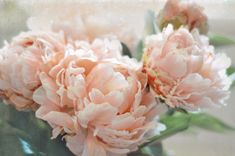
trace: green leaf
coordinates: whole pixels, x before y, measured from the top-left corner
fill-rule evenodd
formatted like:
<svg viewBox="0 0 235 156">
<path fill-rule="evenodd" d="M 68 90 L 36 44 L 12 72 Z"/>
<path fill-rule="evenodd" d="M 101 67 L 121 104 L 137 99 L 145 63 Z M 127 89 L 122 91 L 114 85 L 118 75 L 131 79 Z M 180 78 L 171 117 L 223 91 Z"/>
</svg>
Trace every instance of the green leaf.
<svg viewBox="0 0 235 156">
<path fill-rule="evenodd" d="M 38 152 L 37 148 L 32 146 L 32 144 L 31 144 L 25 140 L 21 138 L 18 138 L 19 141 L 21 145 L 21 147 L 25 155 L 29 155 L 33 156 L 34 155 L 41 156 L 45 156 L 45 154 L 41 152 Z"/>
<path fill-rule="evenodd" d="M 132 152 L 127 155 L 128 156 L 154 156 L 152 154 L 145 151 L 143 151 L 139 149 L 138 151 Z"/>
<path fill-rule="evenodd" d="M 128 154 L 128 156 L 138 156 L 136 155 L 141 156 L 166 156 L 166 154 L 163 149 L 163 146 L 161 142 L 155 142 L 151 144 L 151 145 L 143 147 L 144 148 L 139 148 L 139 150 Z"/>
<path fill-rule="evenodd" d="M 141 152 L 143 151 L 135 151 L 137 152 L 132 152 L 127 155 L 130 156 L 153 156 L 148 154 Z"/>
<path fill-rule="evenodd" d="M 162 139 L 166 137 L 170 136 L 176 133 L 183 131 L 187 129 L 190 123 L 191 117 L 191 116 L 183 112 L 174 112 L 174 114 L 170 115 L 162 115 L 160 118 L 160 122 L 166 125 L 166 130 L 162 132 L 160 136 L 158 136 Z"/>
<path fill-rule="evenodd" d="M 152 144 L 141 149 L 143 153 L 147 154 L 151 156 L 163 156 L 164 152 L 163 151 L 163 147 L 161 142 L 156 142 L 152 143 Z"/>
<path fill-rule="evenodd" d="M 132 56 L 131 52 L 127 46 L 126 44 L 122 43 L 121 42 L 122 47 L 122 51 L 123 55 L 126 55 L 130 57 L 131 59 L 132 57 Z"/>
<path fill-rule="evenodd" d="M 177 109 L 169 109 L 169 111 L 160 117 L 160 122 L 166 125 L 166 130 L 164 131 L 159 135 L 157 135 L 151 138 L 145 143 L 140 146 L 143 150 L 143 151 L 147 151 L 151 155 L 149 148 L 156 143 L 166 138 L 171 136 L 188 129 L 190 126 L 193 127 L 197 127 L 208 130 L 216 132 L 225 132 L 234 131 L 235 129 L 217 118 L 205 113 L 190 113 L 185 110 L 180 108 L 175 108 Z"/>
<path fill-rule="evenodd" d="M 234 87 L 235 85 L 235 67 L 229 67 L 226 72 L 227 72 L 227 74 L 232 81 L 232 83 L 231 87 Z"/>
<path fill-rule="evenodd" d="M 210 34 L 209 36 L 210 44 L 214 45 L 215 46 L 221 46 L 230 45 L 234 45 L 235 43 L 235 41 L 232 39 L 221 35 L 215 34 Z"/>
<path fill-rule="evenodd" d="M 190 125 L 196 127 L 197 127 L 208 130 L 216 132 L 223 132 L 234 131 L 235 129 L 222 121 L 219 119 L 215 117 L 214 117 L 211 115 L 204 113 L 197 113 L 193 114 L 189 114 L 191 115 L 191 120 Z"/>
<path fill-rule="evenodd" d="M 160 141 L 175 134 L 185 130 L 189 127 L 190 123 L 191 116 L 189 114 L 178 112 L 174 112 L 174 113 L 170 115 L 166 113 L 160 117 L 160 122 L 166 125 L 166 130 L 164 131 L 159 135 L 153 137 L 148 140 L 149 141 L 145 143 L 140 146 L 141 148 L 151 144 L 157 141 Z"/>
<path fill-rule="evenodd" d="M 64 140 L 63 142 L 61 136 L 56 139 L 52 140 L 50 139 L 51 135 L 51 129 L 49 125 L 45 122 L 36 118 L 34 112 L 30 112 L 16 111 L 13 107 L 0 103 L 0 138 L 1 136 L 0 143 L 0 155 L 9 156 L 48 156 L 46 155 L 53 156 L 73 156 L 66 146 Z"/>
<path fill-rule="evenodd" d="M 13 135 L 7 135 L 3 133 L 0 133 L 0 138 L 1 136 L 0 143 L 0 151 L 1 155 L 6 156 L 26 156 L 19 141 L 18 142 L 18 138 Z"/>
<path fill-rule="evenodd" d="M 0 133 L 6 135 L 16 135 L 20 137 L 29 138 L 29 135 L 25 132 L 12 126 L 6 122 L 5 122 L 1 120 L 0 129 Z"/>
<path fill-rule="evenodd" d="M 235 67 L 229 67 L 226 72 L 228 74 L 226 75 L 231 75 L 235 73 Z"/>
<path fill-rule="evenodd" d="M 144 50 L 144 45 L 143 40 L 140 40 L 137 46 L 137 57 L 136 55 L 137 60 L 141 61 L 140 60 L 142 59 L 142 57 Z"/>
<path fill-rule="evenodd" d="M 145 15 L 145 36 L 153 34 L 157 34 L 155 33 L 159 32 L 158 28 L 156 24 L 156 16 L 154 11 L 150 10 L 148 10 Z"/>
<path fill-rule="evenodd" d="M 174 108 L 168 107 L 167 115 L 171 115 L 170 116 L 177 112 L 179 113 L 188 114 L 187 110 L 184 109 L 179 107 Z"/>
</svg>

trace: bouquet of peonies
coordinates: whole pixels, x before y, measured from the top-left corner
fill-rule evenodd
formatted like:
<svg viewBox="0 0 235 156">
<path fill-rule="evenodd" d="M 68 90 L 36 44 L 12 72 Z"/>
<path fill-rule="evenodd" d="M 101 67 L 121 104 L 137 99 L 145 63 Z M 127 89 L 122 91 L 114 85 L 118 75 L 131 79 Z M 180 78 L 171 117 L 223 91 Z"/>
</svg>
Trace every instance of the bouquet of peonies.
<svg viewBox="0 0 235 156">
<path fill-rule="evenodd" d="M 93 22 L 101 20 L 80 15 L 72 9 L 68 16 L 64 16 L 51 22 L 46 21 L 46 16 L 28 18 L 28 24 L 29 30 L 15 37 L 0 50 L 0 95 L 5 103 L 14 106 L 20 113 L 21 118 L 16 118 L 19 123 L 26 121 L 23 126 L 18 126 L 22 130 L 16 129 L 17 125 L 0 119 L 2 125 L 7 131 L 15 134 L 22 147 L 23 152 L 37 155 L 56 155 L 49 151 L 43 150 L 48 146 L 58 151 L 57 155 L 71 155 L 70 151 L 77 156 L 120 156 L 125 155 L 156 156 L 163 155 L 162 150 L 158 150 L 161 146 L 161 140 L 191 126 L 196 126 L 217 131 L 231 130 L 234 129 L 215 118 L 200 111 L 205 108 L 218 107 L 222 106 L 229 95 L 229 89 L 232 82 L 226 71 L 230 68 L 231 61 L 225 54 L 215 53 L 215 47 L 209 44 L 209 39 L 207 35 L 208 28 L 207 19 L 201 7 L 193 3 L 169 0 L 160 13 L 148 12 L 147 28 L 150 28 L 142 39 L 136 41 L 137 37 L 131 33 L 126 33 L 125 26 L 113 24 L 102 20 L 100 24 Z M 48 129 L 52 139 L 59 138 L 59 141 L 47 141 Z M 40 134 L 40 138 L 31 134 L 32 132 Z M 41 139 L 40 144 L 32 143 Z M 62 142 L 62 146 L 52 145 Z M 50 128 L 38 118 L 49 124 Z M 69 151 L 64 149 L 65 143 Z M 33 119 L 34 114 L 38 119 Z M 135 58 L 130 58 L 134 54 Z M 45 144 L 42 140 L 47 140 Z M 6 135 L 1 129 L 2 134 Z"/>
</svg>

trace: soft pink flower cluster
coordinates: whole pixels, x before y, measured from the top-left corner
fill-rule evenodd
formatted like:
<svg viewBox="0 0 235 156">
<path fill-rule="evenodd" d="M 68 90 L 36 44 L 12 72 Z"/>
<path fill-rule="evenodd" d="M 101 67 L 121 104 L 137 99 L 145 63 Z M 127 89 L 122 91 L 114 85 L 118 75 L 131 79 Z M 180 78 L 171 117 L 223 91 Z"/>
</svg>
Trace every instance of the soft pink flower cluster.
<svg viewBox="0 0 235 156">
<path fill-rule="evenodd" d="M 198 28 L 200 32 L 205 34 L 208 30 L 207 17 L 203 12 L 203 7 L 200 6 L 195 3 L 191 2 L 182 1 L 178 0 L 168 0 L 165 5 L 165 6 L 161 11 L 158 16 L 158 19 L 157 19 L 159 27 L 162 29 L 168 25 L 169 23 L 173 24 L 174 28 L 177 29 L 182 25 L 186 26 L 190 30 L 195 29 L 193 28 Z"/>
<path fill-rule="evenodd" d="M 64 47 L 65 43 L 64 39 L 62 35 L 48 32 L 27 32 L 21 34 L 13 39 L 13 40 L 10 44 L 6 43 L 5 47 L 0 50 L 0 95 L 2 95 L 6 103 L 13 104 L 15 105 L 17 109 L 35 108 L 36 106 L 35 102 L 32 100 L 32 96 L 35 89 L 37 89 L 40 83 L 38 76 L 40 65 L 44 63 L 51 57 L 57 53 L 64 51 Z"/>
<path fill-rule="evenodd" d="M 47 7 L 42 6 L 38 6 L 32 10 L 35 12 L 33 16 L 28 19 L 27 23 L 28 27 L 32 30 L 40 30 L 56 32 L 63 32 L 67 40 L 82 40 L 87 40 L 91 41 L 98 37 L 115 37 L 122 42 L 125 43 L 128 48 L 131 49 L 132 55 L 136 55 L 135 53 L 136 47 L 138 43 L 142 36 L 143 21 L 133 18 L 133 13 L 139 13 L 134 6 L 131 14 L 126 14 L 128 9 L 117 3 L 116 5 L 110 5 L 107 3 L 102 3 L 103 5 L 101 8 L 98 3 L 98 5 L 89 5 L 89 3 L 84 3 L 84 5 L 77 5 L 77 3 L 56 3 L 56 5 L 47 5 Z M 104 7 L 107 9 L 102 9 Z"/>
<path fill-rule="evenodd" d="M 59 134 L 63 134 L 69 148 L 75 155 L 90 156 L 103 156 L 122 155 L 138 149 L 139 145 L 147 140 L 147 136 L 153 136 L 152 132 L 155 128 L 158 133 L 165 128 L 155 119 L 162 111 L 154 96 L 147 88 L 147 75 L 141 72 L 141 65 L 133 59 L 121 55 L 122 49 L 121 44 L 118 40 L 105 38 L 95 39 L 91 42 L 81 40 L 65 42 L 64 35 L 50 32 L 35 32 L 31 32 L 23 33 L 16 37 L 10 44 L 6 44 L 0 53 L 0 93 L 7 103 L 13 104 L 18 109 L 23 109 L 34 108 L 36 111 L 36 117 L 47 121 L 53 129 L 53 138 L 57 137 Z"/>
<path fill-rule="evenodd" d="M 27 110 L 32 109 L 36 111 L 36 117 L 48 122 L 52 128 L 52 139 L 62 134 L 67 146 L 76 156 L 121 156 L 135 150 L 150 137 L 161 132 L 166 127 L 157 121 L 159 114 L 166 112 L 159 101 L 163 101 L 168 106 L 173 108 L 178 107 L 188 110 L 198 110 L 202 108 L 222 105 L 229 94 L 230 80 L 226 74 L 226 69 L 230 66 L 231 60 L 224 54 L 215 53 L 213 46 L 209 45 L 208 37 L 199 34 L 199 29 L 204 32 L 207 19 L 199 7 L 192 4 L 169 0 L 161 14 L 160 25 L 164 27 L 163 32 L 145 37 L 142 62 L 138 62 L 134 59 L 122 55 L 122 45 L 120 40 L 129 42 L 128 36 L 124 30 L 115 29 L 115 33 L 112 33 L 113 27 L 105 24 L 96 25 L 83 19 L 72 20 L 77 16 L 76 12 L 64 17 L 68 22 L 58 19 L 51 23 L 48 27 L 38 31 L 49 22 L 34 24 L 38 18 L 31 18 L 28 23 L 31 30 L 21 34 L 13 39 L 11 43 L 7 43 L 0 51 L 0 95 L 7 104 L 13 105 L 19 110 Z M 165 27 L 167 23 L 178 22 L 179 26 L 175 31 L 171 24 Z M 133 46 L 130 41 L 129 48 Z"/>
<path fill-rule="evenodd" d="M 231 82 L 226 74 L 226 70 L 230 65 L 231 61 L 225 54 L 215 53 L 213 46 L 209 45 L 207 36 L 199 35 L 198 31 L 196 30 L 190 33 L 188 29 L 180 28 L 174 32 L 172 24 L 167 26 L 163 31 L 163 32 L 156 35 L 153 35 L 146 38 L 144 54 L 143 58 L 145 71 L 149 77 L 149 83 L 155 92 L 157 97 L 164 100 L 170 107 L 181 107 L 192 110 L 210 106 L 217 106 L 220 104 L 224 104 L 224 100 L 228 97 L 229 93 L 228 89 L 229 89 Z"/>
<path fill-rule="evenodd" d="M 124 154 L 136 149 L 139 144 L 143 142 L 146 133 L 155 127 L 158 127 L 157 123 L 152 122 L 158 111 L 156 102 L 153 95 L 146 90 L 147 80 L 146 75 L 138 71 L 135 71 L 120 64 L 102 60 L 95 60 L 88 57 L 79 56 L 79 50 L 78 55 L 70 49 L 64 55 L 60 55 L 52 59 L 53 63 L 49 62 L 44 68 L 45 68 L 39 75 L 42 85 L 34 92 L 33 99 L 41 106 L 36 112 L 36 116 L 49 122 L 53 129 L 53 138 L 62 133 L 66 133 L 65 137 L 67 145 L 74 154 L 87 156 L 119 154 Z"/>
</svg>

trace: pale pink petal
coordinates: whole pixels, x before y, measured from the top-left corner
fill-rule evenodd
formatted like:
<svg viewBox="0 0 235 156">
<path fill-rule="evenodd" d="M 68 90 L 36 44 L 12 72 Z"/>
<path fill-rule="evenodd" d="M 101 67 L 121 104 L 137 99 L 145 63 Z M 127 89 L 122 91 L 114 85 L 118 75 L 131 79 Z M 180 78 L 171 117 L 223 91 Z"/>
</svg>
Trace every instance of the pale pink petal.
<svg viewBox="0 0 235 156">
<path fill-rule="evenodd" d="M 51 111 L 47 113 L 43 118 L 45 120 L 50 123 L 58 126 L 65 127 L 71 129 L 73 129 L 73 121 L 71 116 L 66 113 L 53 111 Z"/>
<path fill-rule="evenodd" d="M 34 91 L 33 96 L 33 100 L 37 103 L 41 105 L 50 105 L 48 104 L 53 103 L 47 98 L 45 90 L 44 91 L 43 87 L 39 87 L 38 89 Z"/>
<path fill-rule="evenodd" d="M 56 86 L 55 82 L 44 73 L 41 73 L 40 75 L 40 79 L 42 83 L 42 85 L 46 92 L 48 99 L 49 99 L 56 104 L 59 104 L 59 97 L 56 93 L 57 89 L 58 91 L 58 86 Z"/>
<path fill-rule="evenodd" d="M 99 144 L 96 138 L 89 133 L 86 139 L 84 148 L 83 152 L 81 156 L 106 156 L 106 153 L 104 149 L 101 145 L 102 144 Z"/>
<path fill-rule="evenodd" d="M 79 119 L 81 125 L 86 128 L 88 125 L 89 124 L 107 124 L 111 122 L 116 115 L 117 113 L 117 109 L 112 106 L 108 104 L 99 104 L 97 105 L 92 103 L 88 105 L 87 105 L 84 110 L 80 111 L 77 115 Z"/>
<path fill-rule="evenodd" d="M 47 115 L 49 112 L 54 111 L 59 111 L 59 109 L 56 105 L 52 104 L 47 104 L 49 105 L 43 105 L 38 109 L 37 110 L 35 114 L 37 118 L 43 119 L 45 115 Z"/>
<path fill-rule="evenodd" d="M 65 136 L 66 141 L 66 145 L 70 150 L 70 151 L 76 155 L 81 155 L 84 149 L 85 139 L 86 139 L 84 134 L 80 134 L 82 133 L 78 134 L 74 136 Z"/>
<path fill-rule="evenodd" d="M 21 96 L 19 96 L 15 94 L 11 95 L 9 99 L 15 104 L 18 109 L 24 109 L 25 108 L 32 103 L 32 101 Z"/>
<path fill-rule="evenodd" d="M 182 56 L 175 54 L 171 54 L 167 56 L 165 56 L 167 57 L 163 59 L 158 63 L 160 68 L 161 68 L 170 75 L 174 78 L 179 78 L 185 75 L 187 71 L 187 66 L 186 62 Z M 173 67 L 177 67 L 178 68 L 173 68 Z"/>
</svg>

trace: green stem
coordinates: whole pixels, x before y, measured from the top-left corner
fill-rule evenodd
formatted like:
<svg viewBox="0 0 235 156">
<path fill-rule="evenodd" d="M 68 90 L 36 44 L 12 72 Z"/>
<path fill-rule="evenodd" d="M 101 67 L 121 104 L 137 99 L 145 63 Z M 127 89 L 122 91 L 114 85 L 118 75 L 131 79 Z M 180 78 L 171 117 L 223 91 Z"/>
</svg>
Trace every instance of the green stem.
<svg viewBox="0 0 235 156">
<path fill-rule="evenodd" d="M 230 45 L 234 45 L 235 43 L 235 41 L 232 39 L 222 35 L 216 34 L 209 34 L 210 44 L 214 45 L 215 46 L 219 46 Z"/>
<path fill-rule="evenodd" d="M 158 142 L 163 140 L 164 139 L 174 135 L 187 129 L 188 127 L 188 125 L 184 124 L 186 125 L 183 125 L 177 128 L 178 129 L 169 130 L 163 134 L 155 136 L 149 139 L 149 141 L 141 145 L 140 148 L 142 148 L 151 144 L 157 141 L 158 141 Z"/>
<path fill-rule="evenodd" d="M 142 148 L 155 142 L 158 141 L 158 142 L 163 140 L 164 139 L 176 134 L 185 130 L 188 129 L 189 125 L 190 125 L 191 117 L 190 115 L 186 114 L 180 113 L 180 116 L 177 116 L 177 113 L 171 116 L 167 116 L 163 117 L 163 118 L 161 122 L 166 125 L 167 129 L 164 131 L 159 135 L 157 135 L 151 138 L 146 142 L 141 145 L 140 144 L 140 148 Z M 172 120 L 176 120 L 174 121 L 172 123 Z M 183 116 L 181 115 L 183 114 Z"/>
</svg>

